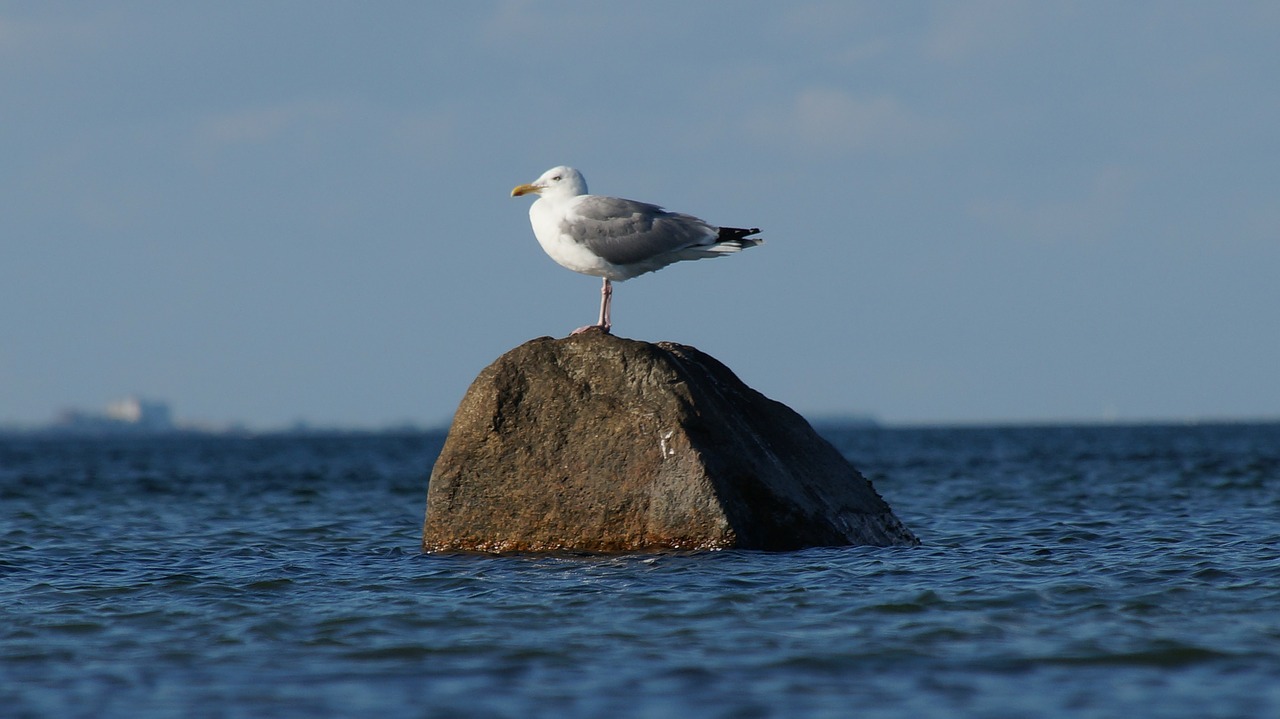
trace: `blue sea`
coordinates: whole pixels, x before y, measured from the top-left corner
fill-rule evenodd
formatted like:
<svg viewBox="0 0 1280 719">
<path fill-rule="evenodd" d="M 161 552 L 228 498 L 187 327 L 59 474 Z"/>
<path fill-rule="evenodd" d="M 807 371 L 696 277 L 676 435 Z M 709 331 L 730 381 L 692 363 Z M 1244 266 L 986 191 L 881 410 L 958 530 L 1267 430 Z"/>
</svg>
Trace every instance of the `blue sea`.
<svg viewBox="0 0 1280 719">
<path fill-rule="evenodd" d="M 312 436 L 73 438 L 14 436 L 0 440 L 0 717 L 654 717 L 1280 717 L 1280 423 L 1223 425 L 943 428 L 824 427 L 822 431 L 859 467 L 924 543 L 912 548 L 826 548 L 787 553 L 735 551 L 612 556 L 440 556 L 419 552 L 427 477 L 444 437 L 431 433 Z"/>
</svg>

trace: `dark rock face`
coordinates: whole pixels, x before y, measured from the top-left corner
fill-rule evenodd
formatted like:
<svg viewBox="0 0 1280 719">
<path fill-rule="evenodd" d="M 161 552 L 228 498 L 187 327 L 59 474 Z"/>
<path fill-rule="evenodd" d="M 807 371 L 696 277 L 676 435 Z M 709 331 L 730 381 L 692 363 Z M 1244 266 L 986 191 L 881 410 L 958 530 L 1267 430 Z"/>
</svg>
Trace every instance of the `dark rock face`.
<svg viewBox="0 0 1280 719">
<path fill-rule="evenodd" d="M 480 373 L 463 398 L 430 479 L 423 545 L 426 551 L 623 551 L 731 548 L 786 550 L 814 546 L 919 544 L 864 478 L 797 413 L 747 387 L 723 364 L 694 348 L 671 343 L 650 344 L 590 331 L 564 339 L 538 338 L 509 351 Z"/>
</svg>

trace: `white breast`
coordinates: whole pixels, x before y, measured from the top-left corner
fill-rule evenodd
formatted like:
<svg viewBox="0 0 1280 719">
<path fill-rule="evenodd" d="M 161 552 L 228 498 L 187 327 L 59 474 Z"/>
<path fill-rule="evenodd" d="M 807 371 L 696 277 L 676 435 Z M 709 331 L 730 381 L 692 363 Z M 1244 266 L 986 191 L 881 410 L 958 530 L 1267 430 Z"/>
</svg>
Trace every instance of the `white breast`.
<svg viewBox="0 0 1280 719">
<path fill-rule="evenodd" d="M 546 254 L 562 266 L 573 271 L 593 276 L 616 278 L 616 271 L 610 263 L 606 262 L 560 231 L 563 215 L 553 203 L 541 197 L 530 206 L 530 221 L 536 238 Z"/>
</svg>

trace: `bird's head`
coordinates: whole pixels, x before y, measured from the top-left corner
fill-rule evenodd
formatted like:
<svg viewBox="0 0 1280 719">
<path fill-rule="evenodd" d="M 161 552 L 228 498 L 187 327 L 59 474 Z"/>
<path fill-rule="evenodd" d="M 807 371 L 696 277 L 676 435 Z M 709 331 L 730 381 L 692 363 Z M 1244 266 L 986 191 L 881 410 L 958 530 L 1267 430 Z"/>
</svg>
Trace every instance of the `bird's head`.
<svg viewBox="0 0 1280 719">
<path fill-rule="evenodd" d="M 533 193 L 540 194 L 543 198 L 571 197 L 587 194 L 587 186 L 584 178 L 579 171 L 570 167 L 560 166 L 548 170 L 532 183 L 519 185 L 513 189 L 511 195 L 515 197 Z"/>
</svg>

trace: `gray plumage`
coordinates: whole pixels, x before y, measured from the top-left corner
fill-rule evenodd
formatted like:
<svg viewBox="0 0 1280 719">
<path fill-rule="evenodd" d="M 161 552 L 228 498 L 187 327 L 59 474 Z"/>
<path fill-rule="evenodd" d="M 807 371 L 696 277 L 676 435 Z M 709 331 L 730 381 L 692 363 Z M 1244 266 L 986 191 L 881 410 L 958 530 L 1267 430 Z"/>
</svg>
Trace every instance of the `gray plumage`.
<svg viewBox="0 0 1280 719">
<path fill-rule="evenodd" d="M 685 249 L 716 244 L 718 229 L 696 217 L 667 211 L 653 204 L 605 196 L 587 196 L 574 207 L 576 217 L 574 222 L 561 222 L 561 230 L 609 263 L 620 265 L 642 264 L 649 260 Z"/>
<path fill-rule="evenodd" d="M 749 237 L 759 232 L 757 228 L 716 227 L 692 215 L 670 212 L 656 205 L 620 198 L 588 194 L 585 179 L 573 168 L 561 166 L 547 171 L 533 183 L 520 185 L 512 190 L 512 197 L 533 193 L 541 196 L 530 208 L 530 218 L 536 239 L 550 257 L 562 266 L 574 271 L 603 278 L 600 318 L 595 326 L 608 333 L 611 326 L 611 282 L 626 280 L 680 261 L 723 256 L 763 243 L 763 239 Z"/>
</svg>

